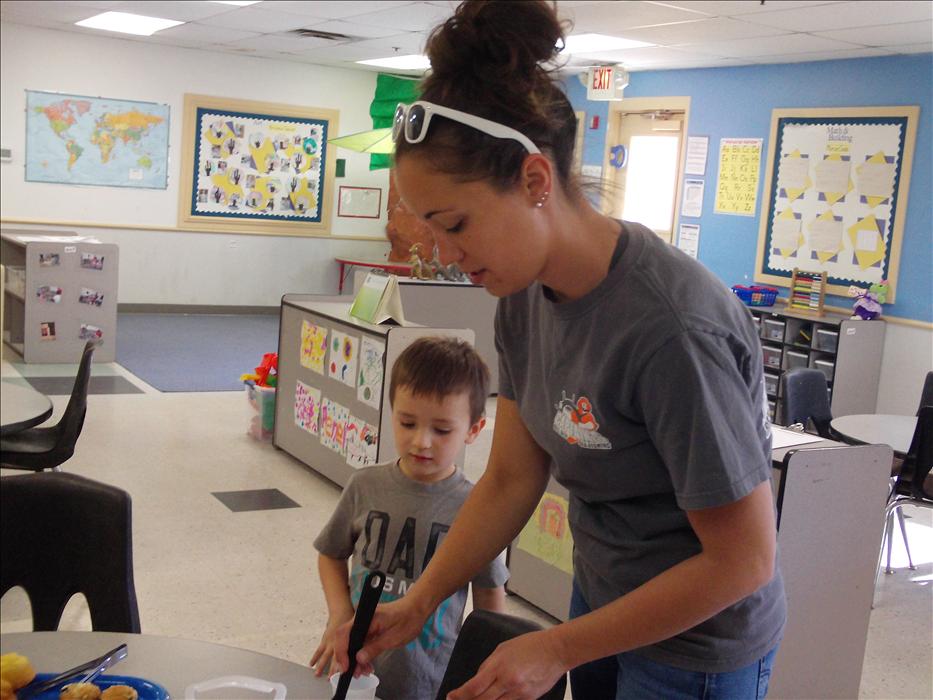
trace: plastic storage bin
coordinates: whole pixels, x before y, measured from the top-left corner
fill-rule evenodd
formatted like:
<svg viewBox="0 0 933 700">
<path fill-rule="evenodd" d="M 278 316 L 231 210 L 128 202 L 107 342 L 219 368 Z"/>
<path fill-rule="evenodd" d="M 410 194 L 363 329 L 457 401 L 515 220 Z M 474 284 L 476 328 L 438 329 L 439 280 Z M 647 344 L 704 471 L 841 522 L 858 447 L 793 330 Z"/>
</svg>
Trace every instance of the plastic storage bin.
<svg viewBox="0 0 933 700">
<path fill-rule="evenodd" d="M 790 350 L 785 353 L 785 369 L 792 369 L 800 367 L 808 367 L 808 354 Z"/>
<path fill-rule="evenodd" d="M 785 325 L 784 321 L 778 321 L 771 319 L 767 319 L 763 321 L 762 327 L 762 337 L 768 340 L 778 341 L 779 342 L 783 340 Z"/>
<path fill-rule="evenodd" d="M 776 396 L 778 392 L 779 380 L 779 376 L 765 372 L 764 374 L 764 378 L 766 393 L 770 396 Z"/>
<path fill-rule="evenodd" d="M 834 361 L 823 359 L 815 359 L 812 366 L 820 370 L 826 377 L 827 381 L 832 381 L 834 373 Z"/>
<path fill-rule="evenodd" d="M 814 342 L 814 349 L 822 351 L 835 353 L 838 346 L 838 339 L 839 335 L 837 331 L 822 329 L 816 331 Z"/>
<path fill-rule="evenodd" d="M 260 386 L 252 382 L 245 383 L 248 402 L 257 415 L 253 416 L 247 432 L 256 439 L 266 441 L 271 441 L 274 427 L 275 411 L 275 402 L 276 388 Z"/>
<path fill-rule="evenodd" d="M 767 346 L 763 346 L 762 349 L 764 363 L 765 367 L 779 369 L 781 365 L 781 348 Z"/>
</svg>

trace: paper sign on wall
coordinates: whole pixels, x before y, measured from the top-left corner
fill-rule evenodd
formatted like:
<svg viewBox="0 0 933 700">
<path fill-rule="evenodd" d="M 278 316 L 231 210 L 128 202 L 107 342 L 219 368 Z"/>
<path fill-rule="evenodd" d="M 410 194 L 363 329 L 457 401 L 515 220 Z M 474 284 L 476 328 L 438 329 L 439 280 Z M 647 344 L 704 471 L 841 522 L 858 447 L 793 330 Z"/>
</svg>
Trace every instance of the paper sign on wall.
<svg viewBox="0 0 933 700">
<path fill-rule="evenodd" d="M 754 217 L 756 209 L 762 144 L 761 138 L 723 138 L 720 142 L 720 153 L 718 178 L 714 211 L 720 214 L 730 214 Z"/>
</svg>

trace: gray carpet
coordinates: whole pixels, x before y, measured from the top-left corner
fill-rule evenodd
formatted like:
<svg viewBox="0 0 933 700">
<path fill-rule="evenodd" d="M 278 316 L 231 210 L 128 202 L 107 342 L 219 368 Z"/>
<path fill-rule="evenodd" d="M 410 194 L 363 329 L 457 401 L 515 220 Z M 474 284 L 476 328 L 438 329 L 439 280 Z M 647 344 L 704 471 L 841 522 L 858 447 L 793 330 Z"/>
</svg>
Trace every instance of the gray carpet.
<svg viewBox="0 0 933 700">
<path fill-rule="evenodd" d="M 261 361 L 264 353 L 277 352 L 279 315 L 236 315 L 120 313 L 117 321 L 116 362 L 158 390 L 166 392 L 243 391 L 243 384 L 238 377 L 252 372 Z"/>
</svg>

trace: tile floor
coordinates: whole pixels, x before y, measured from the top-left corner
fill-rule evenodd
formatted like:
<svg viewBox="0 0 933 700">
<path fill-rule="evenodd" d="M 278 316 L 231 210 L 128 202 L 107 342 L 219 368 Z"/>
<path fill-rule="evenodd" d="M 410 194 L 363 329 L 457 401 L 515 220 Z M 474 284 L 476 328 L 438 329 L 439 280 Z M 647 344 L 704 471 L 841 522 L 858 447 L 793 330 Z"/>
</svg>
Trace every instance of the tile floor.
<svg viewBox="0 0 933 700">
<path fill-rule="evenodd" d="M 255 650 L 305 664 L 325 623 L 325 606 L 316 575 L 312 539 L 327 518 L 339 495 L 338 487 L 286 454 L 245 434 L 252 412 L 243 393 L 160 393 L 116 364 L 96 364 L 94 377 L 122 378 L 94 383 L 86 423 L 75 454 L 64 469 L 125 488 L 133 496 L 135 576 L 143 632 L 207 640 Z M 933 519 L 929 510 L 909 509 L 908 530 L 917 571 L 908 571 L 900 537 L 895 537 L 895 575 L 881 577 L 872 617 L 859 698 L 932 698 L 933 692 Z M 75 365 L 21 365 L 7 347 L 1 373 L 4 380 L 35 383 L 37 378 L 74 377 Z M 30 629 L 28 605 L 20 591 L 10 591 L 0 603 L 0 626 L 4 632 Z M 492 432 L 489 426 L 467 453 L 466 473 L 474 480 L 481 472 Z M 66 610 L 62 629 L 91 629 L 83 601 L 75 598 Z M 554 621 L 516 596 L 509 596 L 510 611 L 551 625 Z M 42 385 L 44 391 L 70 392 L 70 382 L 49 382 Z M 55 421 L 64 409 L 68 395 L 55 395 Z M 22 472 L 2 470 L 4 476 Z"/>
</svg>

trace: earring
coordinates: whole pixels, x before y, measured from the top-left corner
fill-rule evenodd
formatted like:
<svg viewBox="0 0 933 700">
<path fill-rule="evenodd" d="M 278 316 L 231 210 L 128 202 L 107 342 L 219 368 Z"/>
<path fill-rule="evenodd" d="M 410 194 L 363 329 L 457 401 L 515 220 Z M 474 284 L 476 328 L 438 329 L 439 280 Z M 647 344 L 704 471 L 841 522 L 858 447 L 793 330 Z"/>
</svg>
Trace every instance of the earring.
<svg viewBox="0 0 933 700">
<path fill-rule="evenodd" d="M 542 208 L 547 200 L 549 196 L 549 192 L 545 191 L 534 204 L 538 208 Z"/>
</svg>

